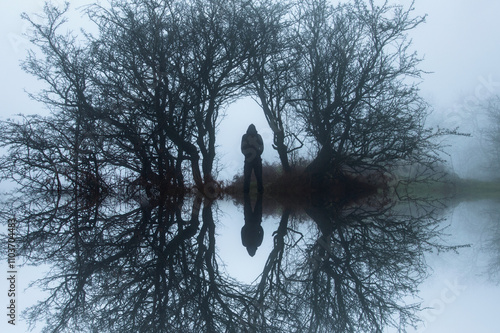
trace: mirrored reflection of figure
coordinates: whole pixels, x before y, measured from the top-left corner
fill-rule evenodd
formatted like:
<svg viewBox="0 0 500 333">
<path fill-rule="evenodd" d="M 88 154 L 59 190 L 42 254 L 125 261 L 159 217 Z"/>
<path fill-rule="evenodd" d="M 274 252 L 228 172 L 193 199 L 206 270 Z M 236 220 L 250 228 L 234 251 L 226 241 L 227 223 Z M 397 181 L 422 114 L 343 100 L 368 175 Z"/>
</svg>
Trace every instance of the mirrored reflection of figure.
<svg viewBox="0 0 500 333">
<path fill-rule="evenodd" d="M 252 171 L 254 171 L 257 182 L 258 192 L 263 193 L 262 169 L 262 162 L 261 155 L 264 149 L 262 137 L 258 133 L 254 125 L 252 123 L 248 128 L 246 133 L 243 135 L 241 143 L 241 150 L 245 157 L 244 168 L 244 193 L 248 193 L 250 188 L 250 182 Z"/>
<path fill-rule="evenodd" d="M 251 199 L 249 195 L 245 193 L 244 200 L 244 215 L 245 223 L 241 230 L 241 235 L 242 243 L 247 249 L 249 255 L 253 257 L 255 254 L 257 249 L 262 243 L 264 234 L 263 229 L 261 225 L 262 219 L 262 196 L 260 193 L 257 197 L 255 205 L 252 210 Z"/>
</svg>

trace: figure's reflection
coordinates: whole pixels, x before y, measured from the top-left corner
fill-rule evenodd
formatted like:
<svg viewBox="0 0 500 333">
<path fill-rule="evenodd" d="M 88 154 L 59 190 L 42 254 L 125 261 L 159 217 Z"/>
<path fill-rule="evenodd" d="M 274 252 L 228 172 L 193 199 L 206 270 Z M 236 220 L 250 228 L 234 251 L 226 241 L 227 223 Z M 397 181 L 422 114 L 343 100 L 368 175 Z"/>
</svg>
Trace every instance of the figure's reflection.
<svg viewBox="0 0 500 333">
<path fill-rule="evenodd" d="M 259 193 L 254 207 L 252 208 L 251 198 L 249 194 L 245 194 L 244 199 L 244 215 L 245 223 L 241 230 L 241 235 L 242 243 L 247 249 L 249 255 L 253 257 L 255 254 L 257 249 L 262 243 L 264 234 L 263 229 L 261 225 L 262 219 L 262 194 Z"/>
</svg>

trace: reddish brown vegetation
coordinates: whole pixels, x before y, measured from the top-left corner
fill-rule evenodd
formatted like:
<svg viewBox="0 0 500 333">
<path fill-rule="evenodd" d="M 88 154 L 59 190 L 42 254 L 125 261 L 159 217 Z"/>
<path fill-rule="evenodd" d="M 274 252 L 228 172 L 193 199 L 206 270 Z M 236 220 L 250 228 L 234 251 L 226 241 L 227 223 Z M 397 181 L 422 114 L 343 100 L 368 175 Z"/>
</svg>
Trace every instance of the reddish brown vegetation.
<svg viewBox="0 0 500 333">
<path fill-rule="evenodd" d="M 265 163 L 263 167 L 263 174 L 265 191 L 263 196 L 282 206 L 296 209 L 306 207 L 312 203 L 319 204 L 333 204 L 343 206 L 354 204 L 366 204 L 368 197 L 372 197 L 378 194 L 387 195 L 390 178 L 382 173 L 377 172 L 355 173 L 350 172 L 313 174 L 306 172 L 303 167 L 297 167 L 288 173 L 283 173 L 279 165 Z M 238 201 L 243 199 L 243 175 L 237 174 L 231 183 L 223 187 L 223 192 Z M 255 186 L 252 182 L 251 193 L 257 192 Z M 378 205 L 386 203 L 388 200 L 377 200 Z"/>
</svg>

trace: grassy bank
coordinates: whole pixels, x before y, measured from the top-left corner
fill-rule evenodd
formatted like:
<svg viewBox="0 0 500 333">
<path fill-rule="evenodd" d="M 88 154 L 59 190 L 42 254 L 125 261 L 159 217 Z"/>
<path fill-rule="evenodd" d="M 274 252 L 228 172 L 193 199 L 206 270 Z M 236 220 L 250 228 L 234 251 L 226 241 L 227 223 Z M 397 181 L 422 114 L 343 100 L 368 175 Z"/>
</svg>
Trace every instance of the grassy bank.
<svg viewBox="0 0 500 333">
<path fill-rule="evenodd" d="M 367 183 L 345 176 L 340 179 L 328 174 L 317 177 L 304 172 L 305 166 L 296 166 L 291 173 L 284 173 L 279 164 L 263 164 L 264 193 L 264 198 L 271 200 L 283 206 L 295 208 L 309 205 L 312 202 L 318 203 L 322 202 L 331 203 L 337 203 L 341 205 L 348 204 L 361 198 L 376 193 L 378 189 L 377 186 Z M 243 175 L 239 174 L 234 177 L 232 181 L 223 187 L 224 194 L 238 201 L 243 201 Z M 250 195 L 257 195 L 257 189 L 253 175 L 250 190 Z"/>
<path fill-rule="evenodd" d="M 457 176 L 449 175 L 439 181 L 413 182 L 387 180 L 387 183 L 374 185 L 352 178 L 336 179 L 328 176 L 320 180 L 319 184 L 322 188 L 318 192 L 318 182 L 304 174 L 305 165 L 295 167 L 292 173 L 284 174 L 279 164 L 263 164 L 264 197 L 282 205 L 295 207 L 304 205 L 311 201 L 320 199 L 328 202 L 347 203 L 381 192 L 396 196 L 395 200 L 404 200 L 411 199 L 468 201 L 477 200 L 500 200 L 500 179 L 484 181 L 469 179 L 461 179 Z M 243 174 L 238 174 L 223 188 L 224 194 L 229 196 L 238 201 L 243 200 Z M 254 177 L 252 175 L 251 194 L 257 193 Z"/>
</svg>

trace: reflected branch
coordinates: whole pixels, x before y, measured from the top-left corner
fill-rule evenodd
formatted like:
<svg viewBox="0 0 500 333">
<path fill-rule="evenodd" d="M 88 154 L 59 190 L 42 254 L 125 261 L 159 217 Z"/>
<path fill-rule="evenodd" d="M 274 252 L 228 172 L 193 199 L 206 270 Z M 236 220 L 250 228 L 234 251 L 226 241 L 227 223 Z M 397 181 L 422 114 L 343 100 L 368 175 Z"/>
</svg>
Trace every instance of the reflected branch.
<svg viewBox="0 0 500 333">
<path fill-rule="evenodd" d="M 310 205 L 305 210 L 311 220 L 299 220 L 291 208 L 284 209 L 273 234 L 273 245 L 258 281 L 254 284 L 246 285 L 228 276 L 222 268 L 217 251 L 217 203 L 199 195 L 171 197 L 164 201 L 125 201 L 111 196 L 90 207 L 74 196 L 52 196 L 34 192 L 11 198 L 2 214 L 6 216 L 16 210 L 19 227 L 19 254 L 29 264 L 50 263 L 51 270 L 34 284 L 50 295 L 27 311 L 25 316 L 31 324 L 47 321 L 46 332 L 75 331 L 126 332 L 305 332 L 380 332 L 389 327 L 407 327 L 417 323 L 419 304 L 403 301 L 415 296 L 417 288 L 427 275 L 427 267 L 423 258 L 425 253 L 432 250 L 445 251 L 459 248 L 440 244 L 443 230 L 441 222 L 442 207 L 422 207 L 395 205 L 375 209 L 365 206 L 342 206 L 333 202 Z"/>
</svg>

